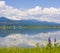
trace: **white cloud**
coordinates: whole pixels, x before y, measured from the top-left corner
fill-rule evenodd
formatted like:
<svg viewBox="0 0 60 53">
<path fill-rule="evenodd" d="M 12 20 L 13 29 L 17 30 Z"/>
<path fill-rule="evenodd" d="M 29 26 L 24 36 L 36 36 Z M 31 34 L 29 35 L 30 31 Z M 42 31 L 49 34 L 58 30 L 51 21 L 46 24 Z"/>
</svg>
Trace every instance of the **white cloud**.
<svg viewBox="0 0 60 53">
<path fill-rule="evenodd" d="M 5 5 L 5 1 L 0 1 L 0 7 L 4 7 Z"/>
<path fill-rule="evenodd" d="M 31 19 L 35 19 L 41 21 L 55 22 L 56 22 L 60 23 L 60 8 L 56 8 L 52 7 L 48 8 L 43 8 L 39 6 L 37 6 L 34 8 L 27 9 L 25 10 L 15 9 L 14 7 L 6 5 L 5 2 L 6 1 L 0 1 L 0 17 L 3 16 L 4 16 L 10 19 L 15 20 L 19 20 L 26 19 L 24 20 Z"/>
</svg>

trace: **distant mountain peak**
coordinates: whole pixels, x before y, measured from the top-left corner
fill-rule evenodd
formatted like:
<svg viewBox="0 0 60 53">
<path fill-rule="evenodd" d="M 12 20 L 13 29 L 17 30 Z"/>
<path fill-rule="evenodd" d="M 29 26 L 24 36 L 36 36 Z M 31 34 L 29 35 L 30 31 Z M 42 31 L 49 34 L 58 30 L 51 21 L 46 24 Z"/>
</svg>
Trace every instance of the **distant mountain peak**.
<svg viewBox="0 0 60 53">
<path fill-rule="evenodd" d="M 10 26 L 11 24 L 16 25 L 27 26 L 31 26 L 35 25 L 35 26 L 39 25 L 39 26 L 43 25 L 41 26 L 47 26 L 45 25 L 50 26 L 56 25 L 55 26 L 59 25 L 60 27 L 60 24 L 52 22 L 43 21 L 33 20 L 35 19 L 23 20 L 11 20 L 5 17 L 0 17 L 0 25 L 2 25 L 6 24 L 7 26 L 7 22 Z M 1 23 L 2 22 L 4 23 Z"/>
</svg>

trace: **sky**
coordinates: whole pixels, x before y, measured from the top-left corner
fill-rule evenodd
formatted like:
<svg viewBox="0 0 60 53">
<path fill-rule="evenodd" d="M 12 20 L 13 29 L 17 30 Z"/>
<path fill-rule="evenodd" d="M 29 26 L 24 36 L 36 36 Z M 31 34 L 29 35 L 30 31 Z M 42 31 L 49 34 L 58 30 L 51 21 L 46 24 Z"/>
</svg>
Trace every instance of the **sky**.
<svg viewBox="0 0 60 53">
<path fill-rule="evenodd" d="M 60 0 L 0 0 L 0 17 L 5 17 L 9 19 L 16 20 L 23 20 L 34 19 L 39 21 L 43 21 L 54 22 L 60 23 L 60 4 L 59 6 Z"/>
<path fill-rule="evenodd" d="M 49 7 L 53 7 L 51 6 L 59 8 L 60 6 L 60 0 L 5 0 L 7 5 L 14 6 L 12 7 L 19 8 L 31 8 L 36 6 Z"/>
</svg>

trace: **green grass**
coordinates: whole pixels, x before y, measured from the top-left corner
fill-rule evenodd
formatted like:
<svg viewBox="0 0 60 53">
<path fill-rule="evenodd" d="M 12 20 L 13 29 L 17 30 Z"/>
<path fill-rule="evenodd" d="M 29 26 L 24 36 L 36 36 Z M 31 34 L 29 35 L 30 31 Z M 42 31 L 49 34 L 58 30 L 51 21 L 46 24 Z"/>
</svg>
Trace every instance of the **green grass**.
<svg viewBox="0 0 60 53">
<path fill-rule="evenodd" d="M 15 47 L 16 48 L 12 47 L 4 47 L 6 48 L 2 47 L 4 48 L 0 48 L 0 53 L 60 53 L 60 47 L 47 47 L 39 48 L 41 47 L 31 48 L 27 48 Z"/>
<path fill-rule="evenodd" d="M 2 26 L 0 26 L 0 29 L 3 30 L 8 30 L 6 29 L 11 30 L 15 30 L 16 28 L 19 29 L 25 28 L 32 29 L 53 29 L 51 28 L 56 29 L 60 29 L 60 26 L 33 26 L 35 25 L 31 26 L 11 26 L 5 25 L 7 26 L 4 25 Z"/>
</svg>

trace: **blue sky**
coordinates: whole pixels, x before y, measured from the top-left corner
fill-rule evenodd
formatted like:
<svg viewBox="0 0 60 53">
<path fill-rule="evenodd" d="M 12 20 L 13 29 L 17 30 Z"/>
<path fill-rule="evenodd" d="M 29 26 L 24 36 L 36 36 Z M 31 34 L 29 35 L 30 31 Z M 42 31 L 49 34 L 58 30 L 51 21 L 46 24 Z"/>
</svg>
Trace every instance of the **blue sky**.
<svg viewBox="0 0 60 53">
<path fill-rule="evenodd" d="M 49 7 L 54 7 L 59 8 L 60 6 L 60 0 L 5 0 L 7 4 L 8 5 L 12 6 L 16 8 L 31 8 L 36 6 Z"/>
<path fill-rule="evenodd" d="M 60 1 L 60 0 L 6 0 L 2 1 L 2 0 L 0 2 L 0 17 L 3 17 L 1 16 L 8 18 L 8 19 L 17 20 L 23 20 L 34 19 L 39 21 L 43 21 L 54 22 L 60 23 L 60 3 L 59 5 Z"/>
</svg>

